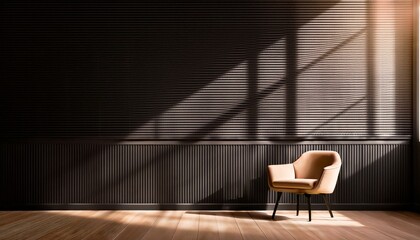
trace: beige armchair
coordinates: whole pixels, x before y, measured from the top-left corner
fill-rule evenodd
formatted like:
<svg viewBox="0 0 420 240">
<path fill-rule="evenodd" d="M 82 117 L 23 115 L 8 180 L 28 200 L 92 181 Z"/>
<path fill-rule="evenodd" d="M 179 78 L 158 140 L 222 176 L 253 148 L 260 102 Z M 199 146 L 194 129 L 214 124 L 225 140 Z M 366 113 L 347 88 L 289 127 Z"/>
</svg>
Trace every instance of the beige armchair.
<svg viewBox="0 0 420 240">
<path fill-rule="evenodd" d="M 272 219 L 274 219 L 275 215 L 282 192 L 297 193 L 297 216 L 299 213 L 299 195 L 304 194 L 308 201 L 309 221 L 311 221 L 311 195 L 318 194 L 322 195 L 331 217 L 334 217 L 327 199 L 326 194 L 332 194 L 335 188 L 341 166 L 341 159 L 339 154 L 334 151 L 308 151 L 303 154 L 294 162 L 290 164 L 272 165 L 268 165 L 268 182 L 270 189 L 277 192 L 277 201 L 273 212 Z"/>
</svg>

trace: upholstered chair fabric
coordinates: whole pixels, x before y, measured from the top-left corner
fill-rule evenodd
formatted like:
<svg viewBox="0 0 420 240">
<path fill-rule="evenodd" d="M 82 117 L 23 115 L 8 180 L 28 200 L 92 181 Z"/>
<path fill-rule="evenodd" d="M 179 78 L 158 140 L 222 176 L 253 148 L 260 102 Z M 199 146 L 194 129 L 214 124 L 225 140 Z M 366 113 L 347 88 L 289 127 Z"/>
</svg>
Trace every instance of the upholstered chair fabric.
<svg viewBox="0 0 420 240">
<path fill-rule="evenodd" d="M 311 202 L 310 204 L 311 195 L 318 194 L 322 195 L 332 218 L 333 214 L 329 205 L 326 195 L 333 193 L 337 182 L 341 165 L 341 159 L 339 154 L 334 151 L 308 151 L 301 155 L 297 160 L 290 164 L 270 165 L 268 167 L 268 182 L 269 186 L 272 190 L 277 192 L 277 199 L 272 218 L 274 219 L 275 215 L 282 192 L 297 193 L 297 216 L 299 213 L 299 195 L 304 194 L 308 201 L 309 221 L 311 221 Z"/>
<path fill-rule="evenodd" d="M 341 159 L 338 153 L 334 151 L 308 151 L 301 155 L 293 164 L 271 165 L 268 166 L 268 176 L 269 186 L 272 190 L 280 192 L 306 193 L 309 194 L 329 194 L 334 191 L 337 181 L 341 165 Z"/>
</svg>

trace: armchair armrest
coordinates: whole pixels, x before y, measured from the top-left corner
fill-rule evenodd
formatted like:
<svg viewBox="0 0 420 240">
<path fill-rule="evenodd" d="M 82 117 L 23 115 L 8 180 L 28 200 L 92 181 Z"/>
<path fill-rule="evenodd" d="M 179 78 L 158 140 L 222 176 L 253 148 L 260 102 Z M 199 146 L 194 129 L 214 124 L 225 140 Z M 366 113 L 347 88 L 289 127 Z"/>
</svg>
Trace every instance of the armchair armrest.
<svg viewBox="0 0 420 240">
<path fill-rule="evenodd" d="M 295 179 L 295 172 L 293 164 L 283 164 L 279 165 L 269 165 L 268 168 L 269 181 L 271 182 L 276 181 L 290 179 Z"/>
<path fill-rule="evenodd" d="M 323 172 L 316 187 L 315 187 L 313 191 L 317 193 L 328 194 L 332 193 L 334 191 L 337 181 L 341 165 L 332 165 L 324 168 Z"/>
</svg>

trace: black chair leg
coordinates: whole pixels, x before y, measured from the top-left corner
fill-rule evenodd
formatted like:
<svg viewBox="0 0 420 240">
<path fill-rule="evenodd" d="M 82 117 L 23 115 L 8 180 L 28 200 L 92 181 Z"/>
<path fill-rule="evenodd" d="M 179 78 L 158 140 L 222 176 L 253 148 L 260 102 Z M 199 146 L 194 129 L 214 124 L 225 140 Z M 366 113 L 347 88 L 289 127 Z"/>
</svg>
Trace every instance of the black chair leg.
<svg viewBox="0 0 420 240">
<path fill-rule="evenodd" d="M 322 194 L 324 195 L 322 195 L 325 203 L 327 207 L 331 217 L 332 219 L 334 217 L 332 211 L 328 200 L 326 195 Z"/>
<path fill-rule="evenodd" d="M 306 198 L 307 196 L 308 207 L 309 217 L 309 221 L 311 221 L 311 195 L 309 194 L 305 194 Z"/>
<path fill-rule="evenodd" d="M 299 194 L 297 194 L 297 209 L 296 216 L 300 215 L 299 214 Z"/>
<path fill-rule="evenodd" d="M 282 192 L 277 192 L 277 198 L 276 202 L 272 216 L 273 221 L 274 220 L 276 211 L 277 211 L 278 204 L 281 196 L 282 194 Z"/>
</svg>

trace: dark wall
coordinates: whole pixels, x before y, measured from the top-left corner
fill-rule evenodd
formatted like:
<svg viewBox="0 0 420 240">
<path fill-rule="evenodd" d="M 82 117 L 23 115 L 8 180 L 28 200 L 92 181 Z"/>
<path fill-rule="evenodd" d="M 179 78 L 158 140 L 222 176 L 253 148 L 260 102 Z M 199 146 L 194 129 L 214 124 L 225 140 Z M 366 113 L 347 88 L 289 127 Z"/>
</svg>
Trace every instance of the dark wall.
<svg viewBox="0 0 420 240">
<path fill-rule="evenodd" d="M 411 68 L 412 45 L 411 0 L 383 3 L 327 0 L 319 1 L 242 1 L 182 1 L 177 3 L 156 1 L 112 1 L 97 3 L 89 1 L 7 1 L 2 3 L 2 46 L 2 123 L 2 139 L 76 138 L 139 139 L 145 140 L 160 139 L 198 140 L 203 139 L 277 139 L 384 138 L 410 139 L 411 133 Z"/>
<path fill-rule="evenodd" d="M 264 208 L 275 200 L 275 194 L 268 190 L 266 168 L 268 164 L 283 164 L 292 162 L 304 152 L 313 149 L 325 149 L 338 151 L 344 160 L 336 191 L 330 198 L 337 208 L 382 209 L 409 207 L 410 201 L 410 187 L 411 175 L 406 173 L 411 172 L 411 148 L 408 142 L 396 142 L 384 144 L 363 144 L 347 142 L 340 143 L 320 144 L 305 143 L 295 144 L 290 143 L 270 144 L 218 144 L 210 143 L 171 145 L 155 144 L 103 144 L 4 144 L 0 145 L 2 162 L 0 174 L 3 179 L 1 200 L 3 205 L 10 208 L 17 206 L 37 206 L 66 208 L 71 207 L 130 208 L 184 208 L 188 207 L 217 208 Z M 282 205 L 294 207 L 295 195 L 286 194 L 282 199 Z M 314 199 L 318 204 L 321 199 Z"/>
<path fill-rule="evenodd" d="M 413 182 L 412 186 L 414 187 L 412 194 L 413 201 L 411 201 L 415 204 L 414 209 L 419 212 L 420 212 L 420 156 L 419 150 L 420 146 L 418 139 L 417 141 L 414 145 L 414 155 L 413 172 L 412 170 L 413 178 Z"/>
<path fill-rule="evenodd" d="M 11 196 L 1 196 L 0 202 L 4 205 L 46 204 L 189 203 L 236 203 L 259 204 L 272 201 L 272 197 L 250 198 L 252 190 L 268 192 L 264 179 L 266 161 L 290 161 L 298 155 L 280 155 L 285 141 L 291 141 L 293 151 L 302 152 L 298 141 L 319 141 L 308 143 L 306 150 L 313 148 L 339 149 L 348 163 L 342 170 L 356 176 L 359 168 L 370 189 L 375 189 L 376 174 L 385 171 L 398 176 L 398 182 L 382 186 L 405 190 L 392 198 L 382 191 L 371 191 L 371 198 L 336 198 L 340 204 L 361 204 L 406 205 L 408 190 L 401 187 L 412 173 L 405 165 L 413 162 L 410 141 L 412 137 L 412 81 L 413 32 L 411 0 L 381 2 L 352 0 L 294 1 L 100 1 L 43 1 L 3 1 L 0 8 L 1 26 L 1 125 L 2 186 Z M 167 198 L 158 192 L 185 170 L 182 166 L 203 160 L 218 175 L 233 176 L 231 170 L 222 173 L 220 159 L 231 159 L 230 169 L 255 169 L 256 184 L 251 177 L 232 179 L 236 185 L 224 182 L 203 192 L 187 189 L 184 197 Z M 248 145 L 253 142 L 255 149 L 274 147 L 271 159 L 263 161 L 259 155 L 250 155 L 245 162 L 234 150 L 222 150 L 230 147 L 227 141 L 236 141 L 244 152 L 253 151 Z M 355 194 L 356 189 L 343 184 L 342 196 Z M 197 148 L 197 155 L 190 156 L 180 149 Z M 356 140 L 357 148 L 350 143 L 336 145 L 341 140 Z M 210 174 L 204 165 L 190 170 L 199 170 L 201 174 Z M 203 177 L 202 186 L 213 185 L 212 179 Z M 148 182 L 163 176 L 166 180 L 158 184 Z M 130 192 L 133 186 L 141 186 L 143 192 Z M 399 167 L 397 172 L 392 172 L 391 163 Z M 134 177 L 142 172 L 151 178 Z M 220 196 L 219 188 L 230 190 Z M 85 196 L 90 190 L 97 198 Z M 187 179 L 173 184 L 185 185 Z M 128 185 L 119 182 L 127 177 Z M 240 191 L 250 188 L 246 194 Z M 149 194 L 157 198 L 145 198 Z"/>
<path fill-rule="evenodd" d="M 412 166 L 413 166 L 412 172 L 413 176 L 412 183 L 413 190 L 411 194 L 412 200 L 414 204 L 414 209 L 419 212 L 420 212 L 420 149 L 420 142 L 417 133 L 417 138 L 415 138 L 413 145 L 413 159 L 414 161 Z M 418 132 L 418 127 L 417 130 Z"/>
</svg>

